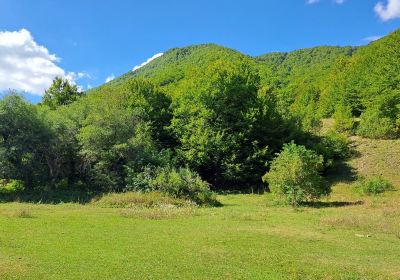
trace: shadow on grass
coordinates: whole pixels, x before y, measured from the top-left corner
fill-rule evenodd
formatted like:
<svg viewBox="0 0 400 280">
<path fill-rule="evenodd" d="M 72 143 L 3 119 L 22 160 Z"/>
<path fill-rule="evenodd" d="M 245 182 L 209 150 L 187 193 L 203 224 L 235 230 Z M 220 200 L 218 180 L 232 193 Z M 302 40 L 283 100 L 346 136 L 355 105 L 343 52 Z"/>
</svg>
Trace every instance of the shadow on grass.
<svg viewBox="0 0 400 280">
<path fill-rule="evenodd" d="M 356 201 L 352 202 L 338 201 L 325 202 L 321 201 L 316 201 L 312 202 L 304 202 L 300 205 L 307 207 L 316 208 L 337 208 L 341 207 L 354 206 L 362 205 L 365 203 L 362 201 Z"/>
<path fill-rule="evenodd" d="M 344 161 L 339 161 L 334 164 L 334 166 L 329 169 L 326 173 L 326 179 L 329 184 L 333 185 L 337 183 L 350 183 L 355 182 L 358 178 L 356 169 L 355 169 L 346 162 Z"/>
<path fill-rule="evenodd" d="M 98 193 L 81 191 L 82 190 L 49 190 L 47 191 L 26 191 L 6 192 L 0 193 L 0 203 L 11 202 L 39 203 L 49 204 L 70 203 L 74 203 L 85 204 L 90 202 L 94 198 L 101 194 Z"/>
</svg>

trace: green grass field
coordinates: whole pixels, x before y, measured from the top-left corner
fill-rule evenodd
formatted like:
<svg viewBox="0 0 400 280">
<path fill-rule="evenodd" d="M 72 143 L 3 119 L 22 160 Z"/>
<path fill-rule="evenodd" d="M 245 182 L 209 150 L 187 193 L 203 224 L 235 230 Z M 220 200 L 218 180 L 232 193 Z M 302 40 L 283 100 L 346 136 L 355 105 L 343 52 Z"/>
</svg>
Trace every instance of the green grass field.
<svg viewBox="0 0 400 280">
<path fill-rule="evenodd" d="M 107 208 L 99 204 L 60 204 L 56 205 L 17 203 L 0 203 L 0 279 L 400 279 L 400 191 L 392 191 L 376 197 L 363 197 L 352 190 L 353 175 L 357 172 L 365 176 L 372 174 L 382 175 L 400 188 L 399 141 L 378 141 L 355 139 L 354 144 L 359 154 L 341 167 L 330 178 L 334 185 L 332 196 L 327 200 L 295 210 L 275 203 L 272 195 L 222 195 L 218 197 L 224 206 L 215 208 L 159 208 L 149 209 Z"/>
</svg>

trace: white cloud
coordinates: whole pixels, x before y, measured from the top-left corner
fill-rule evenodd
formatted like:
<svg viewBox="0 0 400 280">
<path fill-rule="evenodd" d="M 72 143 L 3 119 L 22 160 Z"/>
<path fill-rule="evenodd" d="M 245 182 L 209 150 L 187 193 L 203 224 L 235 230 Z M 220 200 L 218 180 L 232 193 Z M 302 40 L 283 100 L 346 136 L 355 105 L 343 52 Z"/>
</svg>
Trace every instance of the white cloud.
<svg viewBox="0 0 400 280">
<path fill-rule="evenodd" d="M 152 61 L 162 56 L 164 54 L 162 53 L 158 53 L 156 54 L 141 64 L 137 66 L 134 67 L 132 71 L 135 71 L 140 68 L 146 65 Z"/>
<path fill-rule="evenodd" d="M 370 36 L 362 39 L 364 40 L 362 41 L 372 42 L 380 39 L 384 36 Z"/>
<path fill-rule="evenodd" d="M 318 3 L 320 0 L 307 0 L 306 3 L 310 5 Z"/>
<path fill-rule="evenodd" d="M 393 19 L 400 18 L 400 0 L 385 0 L 385 2 L 379 2 L 375 5 L 374 10 L 379 17 L 384 21 L 387 21 Z"/>
<path fill-rule="evenodd" d="M 58 76 L 66 78 L 75 83 L 76 80 L 85 77 L 90 77 L 86 74 L 81 72 L 77 73 L 72 72 L 67 73 L 55 63 L 59 61 L 55 54 L 50 54 L 47 48 L 37 44 L 29 31 L 25 29 L 20 29 L 22 30 L 11 32 L 8 31 L 0 32 L 0 90 L 14 89 L 28 92 L 37 95 L 43 95 L 45 89 L 50 86 L 54 77 Z"/>
<path fill-rule="evenodd" d="M 105 83 L 107 83 L 115 79 L 115 76 L 112 74 L 106 78 Z"/>
</svg>

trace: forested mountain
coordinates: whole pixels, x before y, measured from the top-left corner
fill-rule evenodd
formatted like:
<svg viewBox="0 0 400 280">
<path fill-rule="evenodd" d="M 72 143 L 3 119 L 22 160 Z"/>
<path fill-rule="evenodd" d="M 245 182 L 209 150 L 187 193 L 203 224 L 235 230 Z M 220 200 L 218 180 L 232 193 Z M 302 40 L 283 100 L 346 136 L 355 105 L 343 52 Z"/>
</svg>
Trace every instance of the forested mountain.
<svg viewBox="0 0 400 280">
<path fill-rule="evenodd" d="M 213 44 L 205 44 L 203 45 L 198 45 L 181 48 L 177 48 L 171 49 L 166 52 L 160 57 L 152 61 L 146 65 L 134 71 L 130 71 L 118 78 L 117 78 L 110 82 L 111 85 L 118 85 L 133 77 L 139 77 L 148 78 L 158 85 L 168 88 L 169 87 L 173 87 L 186 76 L 190 70 L 199 67 L 204 67 L 218 60 L 231 61 L 235 61 L 246 60 L 250 62 L 252 58 L 234 50 Z"/>
<path fill-rule="evenodd" d="M 155 186 L 175 186 L 176 181 L 190 183 L 191 190 L 202 187 L 201 179 L 211 183 L 214 189 L 245 189 L 255 186 L 264 186 L 261 179 L 278 153 L 284 148 L 289 157 L 305 157 L 313 161 L 322 175 L 336 160 L 346 154 L 346 138 L 338 133 L 357 134 L 372 138 L 398 138 L 400 129 L 400 30 L 363 47 L 319 47 L 286 53 L 273 53 L 255 57 L 251 57 L 230 49 L 210 44 L 171 49 L 157 59 L 106 84 L 82 94 L 75 87 L 56 79 L 42 103 L 36 106 L 28 104 L 13 94 L 0 102 L 0 178 L 22 180 L 27 188 L 67 186 L 77 186 L 104 191 L 141 190 L 149 188 L 151 179 L 168 181 Z M 337 131 L 321 137 L 319 129 L 323 117 L 335 117 Z M 318 155 L 311 154 L 302 148 L 298 149 L 289 142 L 303 145 Z M 192 176 L 192 170 L 201 177 Z"/>
<path fill-rule="evenodd" d="M 164 89 L 169 94 L 179 91 L 180 85 L 186 80 L 190 80 L 193 72 L 201 72 L 204 68 L 218 60 L 229 61 L 246 61 L 260 75 L 260 85 L 269 88 L 276 96 L 278 109 L 282 114 L 296 116 L 306 130 L 311 130 L 318 126 L 318 120 L 323 117 L 331 117 L 338 110 L 351 111 L 353 115 L 359 117 L 367 108 L 378 107 L 377 103 L 390 103 L 393 108 L 392 112 L 386 112 L 384 117 L 390 118 L 390 127 L 379 133 L 381 138 L 390 137 L 395 137 L 395 124 L 397 120 L 398 110 L 394 104 L 398 101 L 395 92 L 399 89 L 400 29 L 385 37 L 366 46 L 358 47 L 335 47 L 325 46 L 299 50 L 287 53 L 272 53 L 255 57 L 251 57 L 230 49 L 211 44 L 193 46 L 168 50 L 164 55 L 135 71 L 131 71 L 111 82 L 110 86 L 122 84 L 131 77 L 142 77 L 147 78 Z M 394 97 L 389 100 L 381 100 L 380 96 L 390 96 L 393 92 Z M 368 118 L 365 114 L 363 120 Z"/>
</svg>

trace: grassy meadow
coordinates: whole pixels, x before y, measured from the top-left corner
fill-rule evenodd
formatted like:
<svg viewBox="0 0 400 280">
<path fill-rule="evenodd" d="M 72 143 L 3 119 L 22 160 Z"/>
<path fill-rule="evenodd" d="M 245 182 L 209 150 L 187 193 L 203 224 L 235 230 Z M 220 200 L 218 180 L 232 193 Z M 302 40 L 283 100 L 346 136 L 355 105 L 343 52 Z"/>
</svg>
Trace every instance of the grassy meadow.
<svg viewBox="0 0 400 280">
<path fill-rule="evenodd" d="M 85 204 L 74 204 L 6 203 L 0 204 L 0 279 L 400 279 L 400 192 L 394 191 L 371 197 L 363 196 L 353 191 L 354 174 L 379 174 L 393 182 L 398 190 L 400 186 L 399 161 L 399 140 L 369 140 L 354 138 L 354 146 L 358 152 L 354 158 L 340 166 L 330 176 L 333 192 L 329 199 L 295 209 L 281 205 L 269 194 L 218 195 L 218 199 L 224 206 L 211 208 L 200 208 L 167 201 L 167 206 L 147 207 L 153 203 L 154 197 L 147 198 L 143 201 L 134 197 L 111 197 Z M 139 207 L 127 204 L 133 200 Z"/>
</svg>

